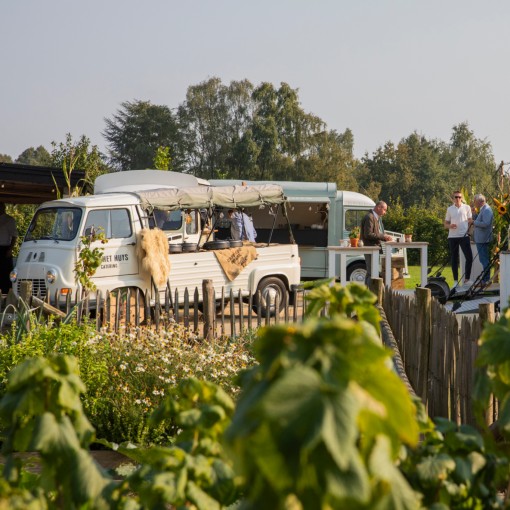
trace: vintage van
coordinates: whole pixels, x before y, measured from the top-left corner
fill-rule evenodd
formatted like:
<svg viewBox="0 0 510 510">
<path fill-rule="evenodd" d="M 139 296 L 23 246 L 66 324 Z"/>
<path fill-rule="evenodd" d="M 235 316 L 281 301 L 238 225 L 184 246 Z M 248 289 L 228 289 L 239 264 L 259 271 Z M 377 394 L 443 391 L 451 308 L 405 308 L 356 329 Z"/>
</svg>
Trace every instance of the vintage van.
<svg viewBox="0 0 510 510">
<path fill-rule="evenodd" d="M 100 229 L 107 239 L 106 244 L 97 245 L 104 249 L 101 265 L 93 276 L 93 282 L 102 293 L 122 289 L 138 289 L 143 292 L 148 291 L 152 302 L 164 293 L 167 286 L 182 293 L 186 287 L 192 291 L 197 287 L 200 301 L 202 298 L 202 280 L 211 278 L 219 299 L 222 287 L 228 292 L 241 290 L 244 296 L 255 295 L 260 289 L 264 305 L 266 297 L 278 295 L 283 304 L 283 293 L 300 284 L 300 264 L 297 245 L 290 243 L 247 243 L 241 247 L 222 250 L 204 249 L 207 240 L 214 240 L 214 233 L 207 230 L 207 212 L 217 207 L 282 208 L 286 201 L 282 189 L 276 185 L 250 186 L 208 186 L 206 181 L 180 173 L 144 170 L 120 172 L 99 177 L 95 184 L 95 195 L 64 198 L 44 203 L 37 209 L 22 243 L 14 270 L 11 275 L 15 294 L 19 294 L 21 281 L 31 281 L 33 294 L 52 295 L 57 291 L 63 296 L 80 294 L 80 285 L 76 282 L 74 268 L 83 245 L 81 236 L 89 236 Z M 164 234 L 164 255 L 171 262 L 166 281 L 155 282 L 153 273 L 139 254 L 152 255 L 152 247 L 140 249 L 145 233 L 156 228 Z M 171 246 L 194 246 L 193 250 L 177 253 L 171 252 Z M 226 266 L 225 259 L 236 266 L 235 271 Z"/>
</svg>

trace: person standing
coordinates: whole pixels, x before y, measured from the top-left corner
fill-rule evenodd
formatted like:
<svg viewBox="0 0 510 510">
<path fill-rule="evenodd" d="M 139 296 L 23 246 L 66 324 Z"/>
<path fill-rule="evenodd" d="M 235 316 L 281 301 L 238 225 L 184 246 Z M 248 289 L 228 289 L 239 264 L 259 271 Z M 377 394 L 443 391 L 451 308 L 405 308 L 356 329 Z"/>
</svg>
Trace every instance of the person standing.
<svg viewBox="0 0 510 510">
<path fill-rule="evenodd" d="M 231 236 L 233 240 L 248 240 L 254 243 L 257 235 L 254 227 L 252 219 L 245 213 L 240 210 L 236 210 L 230 209 L 228 212 L 228 217 L 231 222 Z"/>
<path fill-rule="evenodd" d="M 10 280 L 10 273 L 13 268 L 13 261 L 12 254 L 18 235 L 16 224 L 14 218 L 6 213 L 6 207 L 4 203 L 0 201 L 0 289 L 3 294 L 7 294 L 12 287 L 12 284 Z"/>
<path fill-rule="evenodd" d="M 453 204 L 447 210 L 444 223 L 444 227 L 449 231 L 448 236 L 448 242 L 451 260 L 451 264 L 454 283 L 455 288 L 458 284 L 459 248 L 461 249 L 464 255 L 466 263 L 465 262 L 464 286 L 471 286 L 470 279 L 473 259 L 470 242 L 468 234 L 469 221 L 472 217 L 471 207 L 463 202 L 463 197 L 461 191 L 455 191 L 452 195 Z"/>
<path fill-rule="evenodd" d="M 372 210 L 365 215 L 361 223 L 360 238 L 363 242 L 364 246 L 381 246 L 381 241 L 392 241 L 392 236 L 385 234 L 382 218 L 387 212 L 387 204 L 383 201 L 378 201 Z M 366 285 L 370 284 L 371 276 L 372 278 L 371 271 L 372 254 L 365 254 L 365 258 L 367 269 L 367 273 L 365 281 Z"/>
<path fill-rule="evenodd" d="M 483 268 L 481 284 L 484 286 L 488 285 L 490 281 L 490 265 L 489 246 L 493 236 L 492 230 L 494 217 L 492 209 L 486 202 L 485 196 L 481 194 L 477 194 L 474 198 L 476 207 L 478 208 L 478 212 L 475 218 L 470 220 L 470 224 L 474 225 L 474 232 L 473 239 L 477 247 L 479 258 Z"/>
</svg>

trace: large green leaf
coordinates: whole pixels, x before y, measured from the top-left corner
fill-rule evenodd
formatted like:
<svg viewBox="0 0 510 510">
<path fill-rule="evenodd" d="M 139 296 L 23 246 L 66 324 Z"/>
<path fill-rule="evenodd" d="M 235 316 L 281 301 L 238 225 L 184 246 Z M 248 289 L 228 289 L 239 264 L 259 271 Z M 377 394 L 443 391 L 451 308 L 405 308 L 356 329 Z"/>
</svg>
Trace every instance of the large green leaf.
<svg viewBox="0 0 510 510">
<path fill-rule="evenodd" d="M 54 414 L 49 413 L 45 413 L 35 419 L 36 424 L 31 445 L 32 449 L 40 452 L 44 455 L 66 455 L 71 450 L 79 450 L 81 447 L 71 422 L 67 416 L 62 416 L 58 421 Z"/>
</svg>

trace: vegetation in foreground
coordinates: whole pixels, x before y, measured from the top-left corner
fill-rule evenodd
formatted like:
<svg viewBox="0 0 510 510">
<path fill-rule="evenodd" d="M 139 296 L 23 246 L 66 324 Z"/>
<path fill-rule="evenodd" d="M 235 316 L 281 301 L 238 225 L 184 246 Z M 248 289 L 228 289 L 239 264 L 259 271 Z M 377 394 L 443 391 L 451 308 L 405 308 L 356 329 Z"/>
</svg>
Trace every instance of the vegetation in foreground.
<svg viewBox="0 0 510 510">
<path fill-rule="evenodd" d="M 168 387 L 160 403 L 149 419 L 149 426 L 158 428 L 170 422 L 174 428 L 173 439 L 145 449 L 132 444 L 118 445 L 102 441 L 136 461 L 138 467 L 118 481 L 98 469 L 87 452 L 95 433 L 86 416 L 80 397 L 85 392 L 76 358 L 63 354 L 27 359 L 10 372 L 0 405 L 0 414 L 5 431 L 3 446 L 6 462 L 0 486 L 0 508 L 174 508 L 221 509 L 233 504 L 243 509 L 375 509 L 497 509 L 510 507 L 499 489 L 505 488 L 509 475 L 508 448 L 494 445 L 491 433 L 441 420 L 431 423 L 419 402 L 413 401 L 391 368 L 390 354 L 379 342 L 379 319 L 374 296 L 363 287 L 354 284 L 346 287 L 323 285 L 312 290 L 306 323 L 299 325 L 280 325 L 262 329 L 253 346 L 257 363 L 241 373 L 237 403 L 216 384 L 188 378 Z M 492 392 L 501 402 L 500 432 L 505 437 L 510 430 L 508 367 L 510 363 L 510 310 L 495 325 L 488 325 L 482 336 L 475 397 L 481 417 Z M 29 475 L 14 452 L 40 451 L 41 475 Z"/>
</svg>

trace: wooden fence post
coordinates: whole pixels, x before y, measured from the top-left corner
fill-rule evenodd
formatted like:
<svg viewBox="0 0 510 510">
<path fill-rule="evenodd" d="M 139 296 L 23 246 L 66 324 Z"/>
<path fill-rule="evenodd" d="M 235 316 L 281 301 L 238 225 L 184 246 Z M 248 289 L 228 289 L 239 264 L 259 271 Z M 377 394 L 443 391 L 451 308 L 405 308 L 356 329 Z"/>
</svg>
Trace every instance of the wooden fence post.
<svg viewBox="0 0 510 510">
<path fill-rule="evenodd" d="M 429 360 L 431 344 L 431 334 L 432 330 L 431 325 L 431 290 L 428 288 L 417 287 L 416 292 L 417 326 L 416 331 L 416 339 L 419 351 L 418 354 L 419 363 L 417 392 L 425 406 L 427 407 L 428 401 Z"/>
<path fill-rule="evenodd" d="M 214 323 L 216 311 L 215 302 L 215 293 L 213 285 L 213 281 L 211 279 L 207 279 L 202 281 L 203 297 L 204 327 L 204 340 L 212 340 L 214 337 L 215 328 L 214 327 Z"/>
<path fill-rule="evenodd" d="M 370 291 L 374 293 L 376 295 L 377 299 L 377 304 L 381 306 L 382 306 L 383 302 L 383 297 L 384 283 L 382 278 L 371 278 L 369 287 Z"/>
<path fill-rule="evenodd" d="M 479 314 L 481 321 L 481 331 L 486 323 L 495 323 L 495 311 L 493 303 L 481 303 L 479 306 Z M 492 425 L 497 419 L 498 413 L 498 403 L 494 395 L 490 395 L 488 407 L 485 411 L 485 421 L 488 426 Z"/>
<path fill-rule="evenodd" d="M 20 284 L 20 289 L 19 296 L 21 300 L 25 302 L 29 307 L 30 305 L 30 300 L 32 296 L 32 281 L 26 280 L 28 281 L 21 281 Z"/>
<path fill-rule="evenodd" d="M 480 318 L 482 322 L 482 329 L 486 322 L 493 323 L 495 322 L 495 315 L 494 304 L 492 303 L 481 303 L 479 306 L 479 312 Z"/>
</svg>

